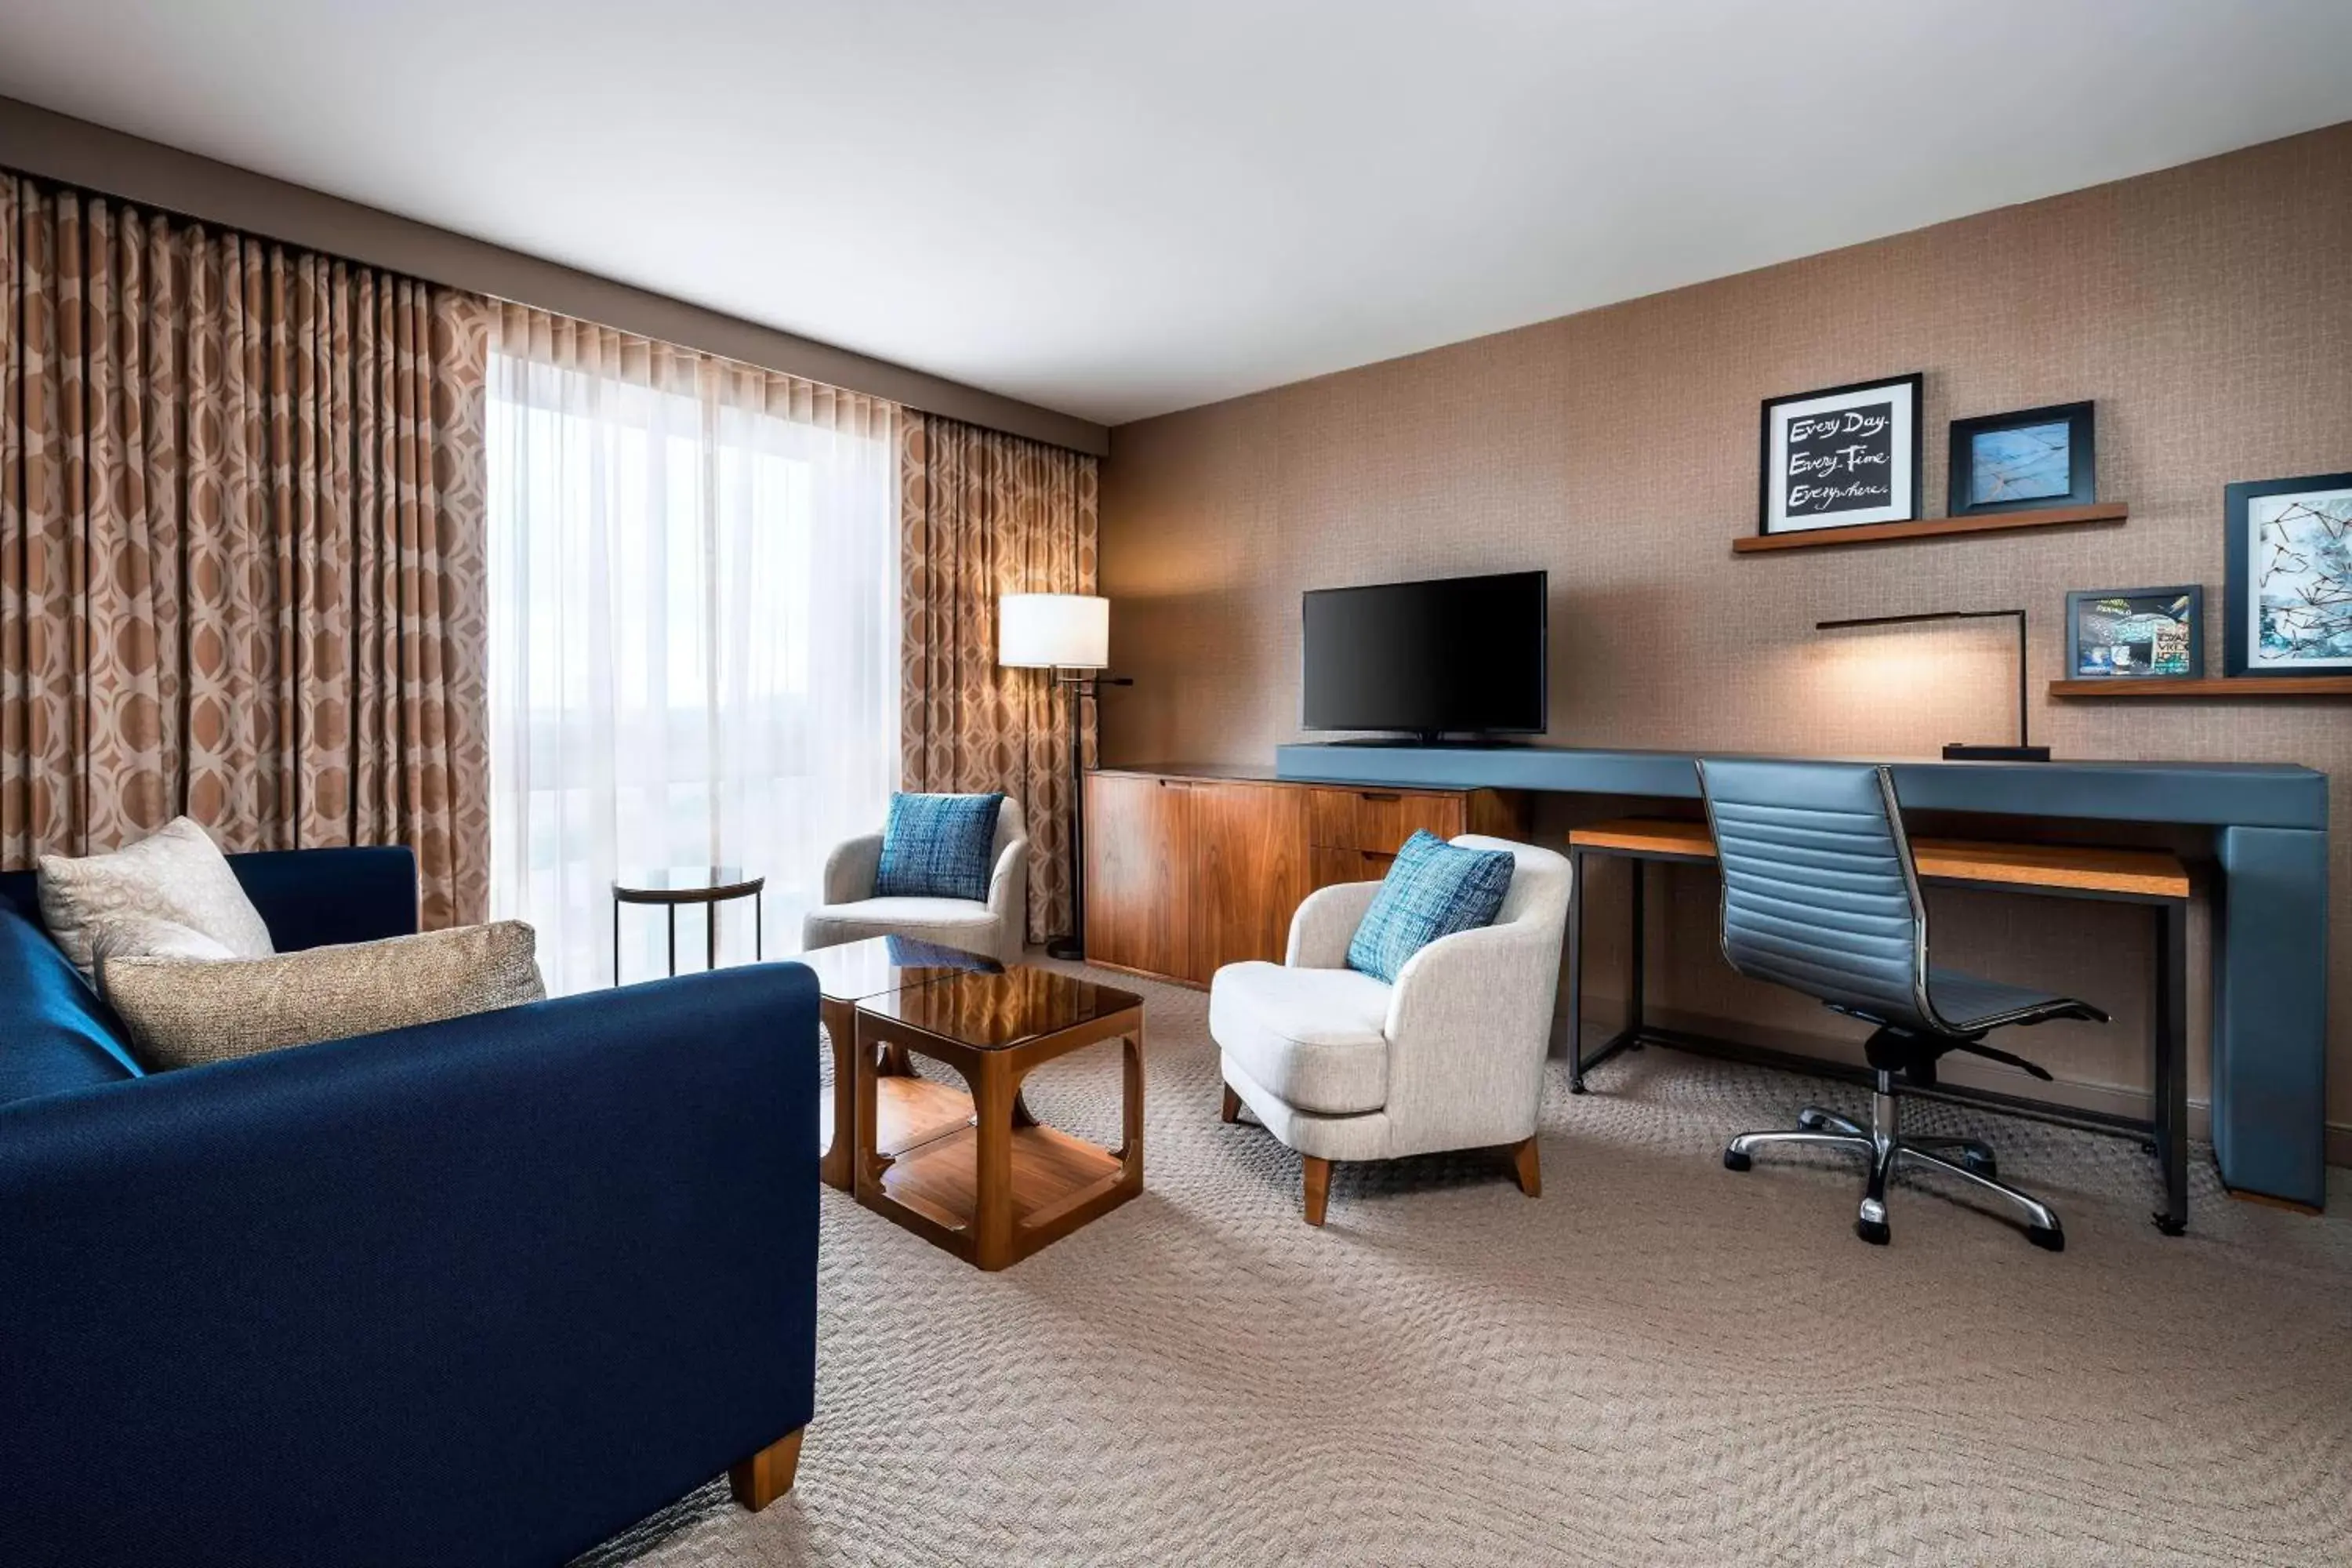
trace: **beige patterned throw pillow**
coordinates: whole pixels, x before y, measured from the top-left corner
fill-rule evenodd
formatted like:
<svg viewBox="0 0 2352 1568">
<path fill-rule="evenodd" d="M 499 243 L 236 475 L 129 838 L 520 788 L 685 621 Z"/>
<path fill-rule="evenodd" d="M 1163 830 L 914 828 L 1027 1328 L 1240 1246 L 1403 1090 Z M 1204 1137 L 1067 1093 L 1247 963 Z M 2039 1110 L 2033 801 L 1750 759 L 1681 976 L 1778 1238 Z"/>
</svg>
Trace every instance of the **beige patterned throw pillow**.
<svg viewBox="0 0 2352 1568">
<path fill-rule="evenodd" d="M 169 957 L 107 957 L 100 969 L 100 987 L 130 1032 L 134 1053 L 150 1070 L 194 1066 L 284 1047 L 368 1034 L 537 1001 L 546 994 L 535 960 L 535 934 L 528 922 L 509 921 L 361 943 L 323 947 L 258 959 L 207 962 Z"/>
<path fill-rule="evenodd" d="M 95 978 L 95 951 L 100 935 L 120 923 L 169 921 L 214 941 L 237 958 L 262 958 L 275 951 L 265 923 L 205 828 L 183 816 L 147 838 L 112 852 L 83 858 L 49 855 L 37 858 L 38 895 L 45 923 L 54 942 L 86 977 Z"/>
</svg>

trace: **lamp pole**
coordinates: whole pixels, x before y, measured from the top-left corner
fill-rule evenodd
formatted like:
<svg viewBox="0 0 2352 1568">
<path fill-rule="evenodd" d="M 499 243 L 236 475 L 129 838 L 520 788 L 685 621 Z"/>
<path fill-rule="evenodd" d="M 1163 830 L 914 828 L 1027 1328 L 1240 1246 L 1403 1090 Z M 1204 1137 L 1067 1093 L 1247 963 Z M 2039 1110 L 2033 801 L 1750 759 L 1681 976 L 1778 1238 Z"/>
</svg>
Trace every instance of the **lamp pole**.
<svg viewBox="0 0 2352 1568">
<path fill-rule="evenodd" d="M 1131 678 L 1106 677 L 1087 669 L 1056 668 L 1053 672 L 1054 680 L 1067 687 L 1070 696 L 1069 761 L 1071 824 L 1069 876 L 1071 893 L 1071 927 L 1068 934 L 1049 940 L 1045 947 L 1049 957 L 1081 962 L 1085 957 L 1085 861 L 1083 734 L 1084 700 L 1090 695 L 1098 695 L 1099 687 L 1133 685 Z"/>
</svg>

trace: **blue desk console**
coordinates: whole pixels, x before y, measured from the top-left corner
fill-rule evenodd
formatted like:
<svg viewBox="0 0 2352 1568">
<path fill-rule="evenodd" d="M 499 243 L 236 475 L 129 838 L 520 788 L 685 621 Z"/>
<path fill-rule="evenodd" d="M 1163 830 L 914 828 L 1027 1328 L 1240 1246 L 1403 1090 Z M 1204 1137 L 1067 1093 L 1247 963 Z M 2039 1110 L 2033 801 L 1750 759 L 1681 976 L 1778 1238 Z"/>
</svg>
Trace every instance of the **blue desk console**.
<svg viewBox="0 0 2352 1568">
<path fill-rule="evenodd" d="M 2119 821 L 2205 830 L 2214 862 L 2210 955 L 2212 1132 L 2221 1177 L 2231 1187 L 2318 1209 L 2324 1204 L 2327 935 L 2326 775 L 2294 764 L 2135 762 L 1967 763 L 1895 763 L 1896 793 L 1906 810 L 1974 813 L 2011 817 Z M 1548 746 L 1427 746 L 1334 742 L 1278 747 L 1276 776 L 1287 781 L 1432 788 L 1486 788 L 1697 800 L 1696 752 L 1592 750 Z"/>
</svg>

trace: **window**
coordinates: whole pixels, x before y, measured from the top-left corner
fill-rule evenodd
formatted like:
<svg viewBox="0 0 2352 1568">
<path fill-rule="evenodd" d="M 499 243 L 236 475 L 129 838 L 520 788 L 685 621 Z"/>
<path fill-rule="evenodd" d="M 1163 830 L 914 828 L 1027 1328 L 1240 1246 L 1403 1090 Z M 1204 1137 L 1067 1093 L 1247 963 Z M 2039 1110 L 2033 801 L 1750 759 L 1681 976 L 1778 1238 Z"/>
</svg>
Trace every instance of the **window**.
<svg viewBox="0 0 2352 1568">
<path fill-rule="evenodd" d="M 614 978 L 614 879 L 663 866 L 732 865 L 766 878 L 764 948 L 771 957 L 797 950 L 801 913 L 820 900 L 823 861 L 834 843 L 878 826 L 897 776 L 899 626 L 897 474 L 890 405 L 572 323 L 552 333 L 535 312 L 509 312 L 490 359 L 488 482 L 493 915 L 532 921 L 551 992 L 578 991 Z M 634 982 L 667 972 L 667 922 L 661 909 L 632 906 L 620 911 L 620 977 Z M 728 963 L 751 960 L 755 920 L 749 902 L 722 907 L 719 944 Z M 699 967 L 708 952 L 700 910 L 678 912 L 679 968 Z"/>
</svg>

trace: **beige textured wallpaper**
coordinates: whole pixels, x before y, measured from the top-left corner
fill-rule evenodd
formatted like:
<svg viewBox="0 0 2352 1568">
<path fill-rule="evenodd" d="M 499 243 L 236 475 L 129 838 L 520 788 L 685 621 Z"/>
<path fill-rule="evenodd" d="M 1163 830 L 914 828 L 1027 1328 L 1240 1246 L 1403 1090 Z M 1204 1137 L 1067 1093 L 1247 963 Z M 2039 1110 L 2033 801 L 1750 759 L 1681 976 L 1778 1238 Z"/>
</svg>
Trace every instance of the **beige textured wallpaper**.
<svg viewBox="0 0 2352 1568">
<path fill-rule="evenodd" d="M 1816 633 L 1816 619 L 1948 607 L 2026 606 L 2032 615 L 2033 729 L 2064 757 L 2289 760 L 2332 775 L 2331 1158 L 2352 1162 L 2352 719 L 2346 701 L 2052 702 L 2042 686 L 2059 672 L 2066 590 L 2203 582 L 2212 619 L 2207 657 L 2218 674 L 2225 482 L 2352 468 L 2352 123 L 2193 164 L 1117 428 L 1103 475 L 1101 584 L 1115 603 L 1113 658 L 1137 681 L 1102 702 L 1107 760 L 1268 763 L 1275 745 L 1298 737 L 1298 596 L 1304 589 L 1426 575 L 1542 567 L 1552 574 L 1552 742 L 1879 756 L 1930 755 L 1944 740 L 2003 740 L 2014 721 L 2010 627 Z M 1941 514 L 1949 418 L 2095 398 L 2101 498 L 2130 503 L 2127 524 L 1735 558 L 1730 541 L 1755 529 L 1759 400 L 1915 369 L 1926 373 L 1925 510 Z M 1937 896 L 1938 949 L 1997 974 L 2072 988 L 2115 1009 L 2115 1026 L 2050 1026 L 2023 1040 L 2087 1102 L 2144 1106 L 2147 939 L 2136 918 L 2079 905 L 1963 894 Z M 1711 950 L 1712 879 L 1679 874 L 1662 884 L 1660 1001 L 1665 1011 L 1840 1052 L 1854 1033 L 1807 1004 L 1731 977 Z M 1547 835 L 1609 805 L 1559 798 L 1544 811 Z M 1603 885 L 1593 895 L 1597 924 L 1616 926 L 1622 898 Z"/>
</svg>

